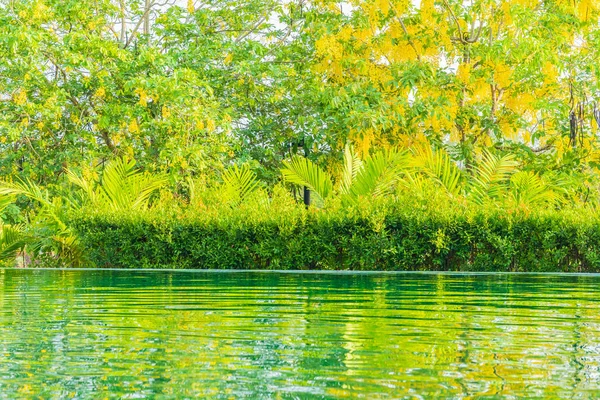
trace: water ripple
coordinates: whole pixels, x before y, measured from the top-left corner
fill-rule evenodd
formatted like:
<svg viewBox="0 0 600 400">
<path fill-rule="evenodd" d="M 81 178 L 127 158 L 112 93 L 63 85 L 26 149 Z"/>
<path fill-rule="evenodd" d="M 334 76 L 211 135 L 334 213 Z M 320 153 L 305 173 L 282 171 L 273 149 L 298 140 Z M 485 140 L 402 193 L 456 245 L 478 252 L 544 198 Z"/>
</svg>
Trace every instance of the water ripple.
<svg viewBox="0 0 600 400">
<path fill-rule="evenodd" d="M 595 398 L 600 396 L 600 276 L 568 275 L 468 274 L 348 274 L 152 271 L 78 270 L 6 270 L 0 270 L 0 398 L 218 398 L 294 398 L 305 399 L 370 398 L 469 398 L 473 397 L 532 398 Z"/>
</svg>

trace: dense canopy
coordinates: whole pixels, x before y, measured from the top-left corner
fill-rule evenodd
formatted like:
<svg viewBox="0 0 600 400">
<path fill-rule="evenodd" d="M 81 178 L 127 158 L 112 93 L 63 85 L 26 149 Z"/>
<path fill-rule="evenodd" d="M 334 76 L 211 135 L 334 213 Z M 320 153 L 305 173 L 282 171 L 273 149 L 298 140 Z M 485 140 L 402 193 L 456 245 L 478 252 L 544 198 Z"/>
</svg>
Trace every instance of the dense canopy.
<svg viewBox="0 0 600 400">
<path fill-rule="evenodd" d="M 594 0 L 569 1 L 493 0 L 458 1 L 358 0 L 351 1 L 275 0 L 162 1 L 154 0 L 3 0 L 0 6 L 0 129 L 1 173 L 48 181 L 61 174 L 65 167 L 96 165 L 114 155 L 134 156 L 145 168 L 170 173 L 173 177 L 214 173 L 229 164 L 249 162 L 262 177 L 275 179 L 282 160 L 299 151 L 324 165 L 338 159 L 349 141 L 363 154 L 373 147 L 408 146 L 423 138 L 448 150 L 456 161 L 468 166 L 486 147 L 513 153 L 534 170 L 563 168 L 594 172 L 598 155 L 600 29 L 598 24 L 600 5 Z"/>
<path fill-rule="evenodd" d="M 600 2 L 596 0 L 282 0 L 0 0 L 0 255 L 5 241 L 10 257 L 29 246 L 29 253 L 60 254 L 66 248 L 74 251 L 77 238 L 65 215 L 80 209 L 141 212 L 156 206 L 171 210 L 191 209 L 220 219 L 229 209 L 245 204 L 256 211 L 277 202 L 301 208 L 301 198 L 315 208 L 352 216 L 355 208 L 380 197 L 393 202 L 423 201 L 423 207 L 433 212 L 443 202 L 474 212 L 500 209 L 509 214 L 517 211 L 579 209 L 594 213 L 599 202 L 600 52 Z"/>
</svg>

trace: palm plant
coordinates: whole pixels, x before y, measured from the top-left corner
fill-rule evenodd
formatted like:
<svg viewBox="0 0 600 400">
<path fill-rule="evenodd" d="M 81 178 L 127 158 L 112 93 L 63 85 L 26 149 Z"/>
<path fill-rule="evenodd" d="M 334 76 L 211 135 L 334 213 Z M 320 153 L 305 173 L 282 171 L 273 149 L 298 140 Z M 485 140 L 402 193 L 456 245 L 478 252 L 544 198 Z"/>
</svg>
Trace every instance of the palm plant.
<svg viewBox="0 0 600 400">
<path fill-rule="evenodd" d="M 518 206 L 525 207 L 529 207 L 549 205 L 554 205 L 559 201 L 561 196 L 558 190 L 551 184 L 538 175 L 530 171 L 520 171 L 511 176 L 510 185 L 509 200 Z"/>
<path fill-rule="evenodd" d="M 23 225 L 16 225 L 4 224 L 0 218 L 0 261 L 6 261 L 10 260 L 14 261 L 18 253 L 22 252 L 28 242 L 28 238 L 23 231 Z M 9 205 L 14 202 L 14 196 L 6 195 L 0 195 L 0 213 Z"/>
<path fill-rule="evenodd" d="M 421 174 L 444 190 L 451 196 L 458 196 L 463 190 L 462 184 L 464 179 L 462 172 L 447 153 L 442 148 L 434 151 L 430 145 L 425 145 L 416 148 L 413 152 L 410 162 L 412 169 L 411 173 L 417 175 Z M 408 179 L 414 181 L 415 177 Z"/>
<path fill-rule="evenodd" d="M 297 155 L 288 162 L 284 162 L 284 167 L 281 172 L 285 181 L 297 185 L 307 187 L 316 197 L 318 204 L 323 204 L 328 197 L 333 193 L 333 184 L 332 177 L 328 173 L 308 159 Z"/>
<path fill-rule="evenodd" d="M 475 167 L 473 173 L 469 180 L 468 190 L 468 196 L 470 200 L 477 204 L 481 205 L 487 201 L 494 200 L 498 201 L 505 197 L 509 189 L 510 177 L 516 170 L 518 164 L 513 155 L 497 156 L 486 150 L 481 161 Z"/>
<path fill-rule="evenodd" d="M 40 257 L 49 257 L 70 265 L 78 265 L 84 262 L 83 253 L 75 233 L 66 222 L 68 211 L 81 205 L 62 197 L 51 197 L 48 192 L 33 182 L 27 180 L 14 183 L 0 182 L 0 207 L 10 204 L 17 196 L 23 196 L 33 202 L 35 209 L 28 215 L 29 220 L 26 226 L 5 224 L 0 226 L 0 259 L 6 260 L 15 258 L 19 254 L 28 259 L 36 259 Z M 112 210 L 140 210 L 148 207 L 151 195 L 166 183 L 166 178 L 143 173 L 135 168 L 135 162 L 117 158 L 107 165 L 100 181 L 86 179 L 69 170 L 67 174 L 70 181 L 82 189 L 81 200 L 95 207 L 107 207 Z"/>
<path fill-rule="evenodd" d="M 35 211 L 29 215 L 29 221 L 27 225 L 2 225 L 0 236 L 0 258 L 5 260 L 14 259 L 19 254 L 34 259 L 43 255 L 58 259 L 70 265 L 77 265 L 83 262 L 82 253 L 75 234 L 65 222 L 65 205 L 60 198 L 51 198 L 47 191 L 41 188 L 33 182 L 27 180 L 15 183 L 0 182 L 0 195 L 3 199 L 1 203 L 5 206 L 14 200 L 15 196 L 24 196 L 35 204 Z"/>
<path fill-rule="evenodd" d="M 148 208 L 152 194 L 164 186 L 167 182 L 167 178 L 162 175 L 155 175 L 142 172 L 136 168 L 135 160 L 128 160 L 124 158 L 116 158 L 108 163 L 102 174 L 101 180 L 89 180 L 70 170 L 67 170 L 68 179 L 73 183 L 81 188 L 83 192 L 83 201 L 87 202 L 96 207 L 107 207 L 113 211 L 122 210 L 143 210 Z"/>
<path fill-rule="evenodd" d="M 502 204 L 506 202 L 528 207 L 555 205 L 560 201 L 573 193 L 573 184 L 567 180 L 555 178 L 547 174 L 543 177 L 532 172 L 518 171 L 518 163 L 513 155 L 498 155 L 485 150 L 479 161 L 468 171 L 463 171 L 444 149 L 433 149 L 429 144 L 413 148 L 410 153 L 396 150 L 381 150 L 367 157 L 363 160 L 347 145 L 344 151 L 344 162 L 337 185 L 334 185 L 334 177 L 308 159 L 298 156 L 285 163 L 281 172 L 286 182 L 309 188 L 317 199 L 317 205 L 321 205 L 335 195 L 339 195 L 344 204 L 355 204 L 359 199 L 370 196 L 374 197 L 391 193 L 394 189 L 411 194 L 425 196 L 434 188 L 440 189 L 453 199 L 461 197 L 466 201 L 481 206 L 488 203 Z"/>
<path fill-rule="evenodd" d="M 13 261 L 15 260 L 19 254 L 23 254 L 24 250 L 29 243 L 31 243 L 31 238 L 25 233 L 22 225 L 11 225 L 0 223 L 0 262 Z"/>
<path fill-rule="evenodd" d="M 346 146 L 344 153 L 344 163 L 337 191 L 334 185 L 332 176 L 310 160 L 296 155 L 288 162 L 284 162 L 285 167 L 281 171 L 285 181 L 294 184 L 307 187 L 317 196 L 317 205 L 323 205 L 328 198 L 337 193 L 342 196 L 342 201 L 346 203 L 355 203 L 360 198 L 366 196 L 380 196 L 392 192 L 393 188 L 399 179 L 403 170 L 408 164 L 407 152 L 392 150 L 382 150 L 361 160 L 351 146 Z"/>
<path fill-rule="evenodd" d="M 392 193 L 396 185 L 409 164 L 409 160 L 408 153 L 404 151 L 390 150 L 383 150 L 366 157 L 354 179 L 346 192 L 341 192 L 345 195 L 344 200 L 351 202 L 357 202 L 362 196 L 366 197 L 371 196 L 376 197 Z"/>
<path fill-rule="evenodd" d="M 235 165 L 223 173 L 223 182 L 222 189 L 226 201 L 234 206 L 238 205 L 246 200 L 255 192 L 258 187 L 258 180 L 256 179 L 256 175 L 250 168 L 245 165 L 241 167 Z"/>
</svg>

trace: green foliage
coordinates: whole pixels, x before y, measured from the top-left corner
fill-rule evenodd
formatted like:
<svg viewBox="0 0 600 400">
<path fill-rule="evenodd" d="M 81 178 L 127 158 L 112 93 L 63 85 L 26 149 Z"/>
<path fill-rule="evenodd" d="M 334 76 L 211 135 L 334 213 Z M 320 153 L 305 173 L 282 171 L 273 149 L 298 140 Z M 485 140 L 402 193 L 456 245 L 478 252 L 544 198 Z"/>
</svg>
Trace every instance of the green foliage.
<svg viewBox="0 0 600 400">
<path fill-rule="evenodd" d="M 501 157 L 495 155 L 488 150 L 486 150 L 481 161 L 478 164 L 473 175 L 469 189 L 469 196 L 472 201 L 478 204 L 482 204 L 487 200 L 497 200 L 502 198 L 509 189 L 508 184 L 510 176 L 516 169 L 518 164 L 514 159 L 514 155 L 510 154 Z"/>
<path fill-rule="evenodd" d="M 354 147 L 350 145 L 346 145 L 344 151 L 344 161 L 342 175 L 340 181 L 340 191 L 343 193 L 349 193 L 351 187 L 357 176 L 362 169 L 363 163 L 359 155 L 355 152 Z"/>
<path fill-rule="evenodd" d="M 83 201 L 97 207 L 107 207 L 113 210 L 142 210 L 148 208 L 150 198 L 154 192 L 158 190 L 167 183 L 166 177 L 142 172 L 136 168 L 136 161 L 123 158 L 116 158 L 107 164 L 100 181 L 92 181 L 81 176 L 71 170 L 67 170 L 67 175 L 70 181 L 83 190 Z"/>
<path fill-rule="evenodd" d="M 15 258 L 24 251 L 26 246 L 30 243 L 30 239 L 24 232 L 24 227 L 17 225 L 10 225 L 0 224 L 0 262 L 14 262 Z"/>
<path fill-rule="evenodd" d="M 511 179 L 510 199 L 516 204 L 528 206 L 540 206 L 547 205 L 551 206 L 559 201 L 559 194 L 547 183 L 538 175 L 530 171 L 521 171 L 514 174 Z"/>
<path fill-rule="evenodd" d="M 86 211 L 74 216 L 74 226 L 95 265 L 102 267 L 139 268 L 292 269 L 365 270 L 452 270 L 463 271 L 600 272 L 600 234 L 596 222 L 598 214 L 590 210 L 550 211 L 543 207 L 526 212 L 515 209 L 509 212 L 481 207 L 460 208 L 435 195 L 423 200 L 410 196 L 394 201 L 381 199 L 349 208 L 337 206 L 322 211 L 291 203 L 282 208 L 283 198 L 275 202 L 243 204 L 238 208 L 226 208 L 214 213 L 196 210 L 180 213 L 161 212 L 143 213 L 114 213 Z"/>
<path fill-rule="evenodd" d="M 459 229 L 482 240 L 492 264 L 517 256 L 509 252 L 522 237 L 514 230 L 534 226 L 555 237 L 537 217 L 560 224 L 564 209 L 582 210 L 583 215 L 593 215 L 600 202 L 598 135 L 598 19 L 600 8 L 593 2 L 572 3 L 423 1 L 417 2 L 358 0 L 349 8 L 345 1 L 210 0 L 199 2 L 128 0 L 0 1 L 0 180 L 0 259 L 22 258 L 26 264 L 62 259 L 69 265 L 81 265 L 86 259 L 68 216 L 94 209 L 99 222 L 119 217 L 134 231 L 130 251 L 146 251 L 144 229 L 155 224 L 167 238 L 203 236 L 191 249 L 177 248 L 175 254 L 236 251 L 242 263 L 307 266 L 366 268 L 388 259 L 404 265 L 444 266 L 484 257 L 479 251 L 454 248 L 465 240 Z M 306 210 L 284 191 L 280 182 L 310 189 L 316 206 Z M 321 262 L 312 254 L 298 256 L 307 247 L 330 255 Z M 592 251 L 582 246 L 575 257 L 579 262 Z M 398 246 L 414 236 L 416 248 Z"/>
<path fill-rule="evenodd" d="M 418 173 L 423 173 L 427 177 L 437 183 L 444 190 L 451 195 L 457 196 L 461 191 L 461 184 L 462 173 L 447 153 L 442 150 L 433 151 L 432 146 L 425 145 L 420 147 L 416 148 L 413 160 L 413 166 Z"/>
<path fill-rule="evenodd" d="M 82 264 L 85 258 L 77 238 L 66 221 L 66 216 L 68 208 L 61 197 L 51 197 L 47 191 L 30 180 L 14 183 L 0 182 L 0 197 L 5 196 L 12 199 L 20 195 L 33 203 L 34 211 L 28 214 L 28 223 L 24 225 L 1 225 L 0 246 L 3 260 L 14 260 L 17 255 L 22 255 L 27 264 L 34 260 L 40 261 L 47 260 L 53 264 L 75 266 Z"/>
<path fill-rule="evenodd" d="M 317 165 L 308 159 L 300 156 L 294 156 L 291 160 L 284 162 L 285 167 L 281 170 L 284 180 L 290 183 L 302 186 L 305 186 L 318 196 L 318 200 L 322 203 L 333 193 L 333 185 L 331 177 L 322 169 Z"/>
<path fill-rule="evenodd" d="M 390 150 L 384 150 L 375 153 L 367 157 L 358 169 L 358 172 L 345 194 L 351 201 L 356 202 L 363 196 L 380 196 L 393 192 L 395 185 L 408 164 L 408 158 L 405 152 Z"/>
<path fill-rule="evenodd" d="M 225 196 L 225 200 L 235 206 L 243 202 L 251 196 L 256 190 L 258 186 L 258 182 L 256 179 L 256 174 L 245 165 L 241 167 L 234 165 L 233 167 L 225 171 L 223 175 L 223 183 L 222 188 Z"/>
</svg>

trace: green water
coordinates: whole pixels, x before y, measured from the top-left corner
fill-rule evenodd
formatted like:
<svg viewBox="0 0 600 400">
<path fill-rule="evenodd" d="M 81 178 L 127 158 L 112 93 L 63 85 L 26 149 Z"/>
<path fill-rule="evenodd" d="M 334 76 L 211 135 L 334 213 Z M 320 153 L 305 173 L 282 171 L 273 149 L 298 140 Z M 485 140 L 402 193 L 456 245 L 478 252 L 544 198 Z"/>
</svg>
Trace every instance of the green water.
<svg viewBox="0 0 600 400">
<path fill-rule="evenodd" d="M 518 398 L 523 397 L 600 398 L 600 276 L 392 274 L 326 274 L 79 270 L 0 270 L 0 398 L 256 398 L 369 398 Z"/>
</svg>

